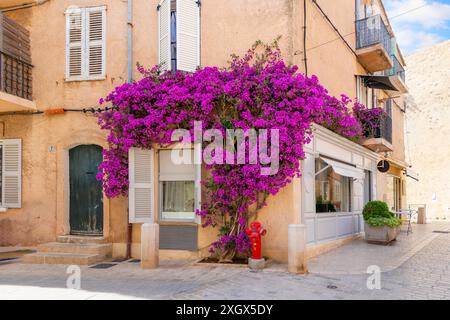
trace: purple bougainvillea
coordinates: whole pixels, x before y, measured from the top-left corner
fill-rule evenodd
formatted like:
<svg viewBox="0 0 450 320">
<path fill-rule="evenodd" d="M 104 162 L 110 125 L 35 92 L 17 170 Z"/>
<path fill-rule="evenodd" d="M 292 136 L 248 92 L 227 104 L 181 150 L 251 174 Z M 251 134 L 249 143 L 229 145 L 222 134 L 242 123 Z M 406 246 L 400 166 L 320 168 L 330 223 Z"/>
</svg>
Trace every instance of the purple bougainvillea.
<svg viewBox="0 0 450 320">
<path fill-rule="evenodd" d="M 99 123 L 101 128 L 109 131 L 108 141 L 110 148 L 104 151 L 104 159 L 97 177 L 102 180 L 105 193 L 110 197 L 128 194 L 128 149 L 133 146 L 149 149 L 156 145 L 170 145 L 173 130 L 181 128 L 193 130 L 193 121 L 202 121 L 204 129 L 216 128 L 223 132 L 227 128 L 279 129 L 279 171 L 273 175 L 260 175 L 260 164 L 223 165 L 206 165 L 210 178 L 203 182 L 207 196 L 197 214 L 202 217 L 203 225 L 218 227 L 220 237 L 211 247 L 211 251 L 219 255 L 220 261 L 229 261 L 238 253 L 247 254 L 249 250 L 249 241 L 244 231 L 248 221 L 257 210 L 264 206 L 267 196 L 276 194 L 296 176 L 300 176 L 300 161 L 305 156 L 303 146 L 311 141 L 311 124 L 316 123 L 354 141 L 362 139 L 364 128 L 361 124 L 367 109 L 359 103 L 350 108 L 351 100 L 343 94 L 340 99 L 329 95 L 316 76 L 307 77 L 297 71 L 297 66 L 288 66 L 282 59 L 277 46 L 269 46 L 258 43 L 241 58 L 235 55 L 227 68 L 207 67 L 192 73 L 174 72 L 161 73 L 157 66 L 148 71 L 139 66 L 143 78 L 136 82 L 119 86 L 100 103 L 111 103 L 115 108 L 99 115 Z"/>
</svg>

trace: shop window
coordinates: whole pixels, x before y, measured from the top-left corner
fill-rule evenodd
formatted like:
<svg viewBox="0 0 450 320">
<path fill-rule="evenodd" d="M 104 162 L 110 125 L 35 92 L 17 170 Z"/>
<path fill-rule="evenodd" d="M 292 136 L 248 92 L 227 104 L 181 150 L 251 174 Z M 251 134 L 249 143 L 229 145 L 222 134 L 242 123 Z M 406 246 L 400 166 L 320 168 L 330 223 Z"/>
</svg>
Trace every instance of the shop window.
<svg viewBox="0 0 450 320">
<path fill-rule="evenodd" d="M 316 173 L 315 182 L 316 208 L 316 213 L 333 212 L 351 212 L 351 178 L 336 173 L 331 166 L 318 157 L 315 161 L 315 169 Z"/>
</svg>

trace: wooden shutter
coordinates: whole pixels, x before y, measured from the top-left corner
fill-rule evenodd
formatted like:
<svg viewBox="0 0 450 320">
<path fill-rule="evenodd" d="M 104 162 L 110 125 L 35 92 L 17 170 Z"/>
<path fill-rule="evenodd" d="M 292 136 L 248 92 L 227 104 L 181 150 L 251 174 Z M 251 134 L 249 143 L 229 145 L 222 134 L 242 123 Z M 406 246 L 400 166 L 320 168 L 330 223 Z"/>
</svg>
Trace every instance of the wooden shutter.
<svg viewBox="0 0 450 320">
<path fill-rule="evenodd" d="M 66 11 L 66 80 L 89 80 L 104 79 L 106 74 L 105 70 L 106 44 L 106 7 L 94 7 L 90 8 L 82 8 L 70 9 Z"/>
<path fill-rule="evenodd" d="M 154 169 L 153 150 L 146 150 L 138 148 L 130 148 L 129 153 L 129 223 L 154 223 L 154 217 L 153 208 L 154 204 L 154 180 L 153 173 Z"/>
<path fill-rule="evenodd" d="M 80 78 L 83 76 L 84 34 L 84 17 L 84 13 L 83 9 L 71 9 L 66 12 L 66 79 L 75 79 Z"/>
<path fill-rule="evenodd" d="M 106 30 L 105 26 L 106 20 L 106 11 L 104 6 L 99 8 L 86 8 L 86 46 L 87 50 L 86 54 L 87 74 L 89 78 L 105 78 L 105 40 Z"/>
<path fill-rule="evenodd" d="M 177 0 L 177 69 L 189 72 L 194 72 L 200 65 L 200 11 L 199 2 L 195 0 Z"/>
<path fill-rule="evenodd" d="M 158 6 L 158 62 L 161 67 L 161 70 L 171 70 L 171 33 L 170 20 L 171 10 L 170 6 L 171 0 L 161 0 Z"/>
<path fill-rule="evenodd" d="M 2 206 L 8 208 L 21 208 L 21 152 L 21 139 L 9 139 L 2 141 L 3 149 L 2 174 Z"/>
</svg>

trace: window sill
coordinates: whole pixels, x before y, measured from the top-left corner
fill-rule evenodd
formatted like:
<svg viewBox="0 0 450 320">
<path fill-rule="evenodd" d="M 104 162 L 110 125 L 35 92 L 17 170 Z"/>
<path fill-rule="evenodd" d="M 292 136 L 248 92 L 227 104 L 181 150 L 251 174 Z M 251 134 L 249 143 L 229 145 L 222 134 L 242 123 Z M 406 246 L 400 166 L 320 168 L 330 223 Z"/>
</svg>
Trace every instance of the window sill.
<svg viewBox="0 0 450 320">
<path fill-rule="evenodd" d="M 102 76 L 100 77 L 82 78 L 65 78 L 64 81 L 68 83 L 72 82 L 76 82 L 93 81 L 102 81 L 106 80 L 106 76 Z"/>
<path fill-rule="evenodd" d="M 192 220 L 171 220 L 162 220 L 158 221 L 159 225 L 177 225 L 194 226 L 199 226 L 197 225 L 199 224 Z"/>
</svg>

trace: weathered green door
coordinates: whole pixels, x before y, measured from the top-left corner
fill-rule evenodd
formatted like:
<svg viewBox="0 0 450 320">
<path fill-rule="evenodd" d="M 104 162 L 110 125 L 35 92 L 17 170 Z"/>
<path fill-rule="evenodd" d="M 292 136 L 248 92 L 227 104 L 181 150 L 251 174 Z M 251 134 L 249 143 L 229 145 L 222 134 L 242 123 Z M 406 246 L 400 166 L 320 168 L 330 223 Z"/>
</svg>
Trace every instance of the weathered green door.
<svg viewBox="0 0 450 320">
<path fill-rule="evenodd" d="M 96 145 L 81 145 L 74 148 L 69 151 L 70 197 L 70 224 L 71 234 L 86 235 L 102 235 L 103 229 L 103 195 L 101 182 L 96 180 L 96 175 L 98 171 L 98 167 L 102 161 L 102 148 Z"/>
</svg>

